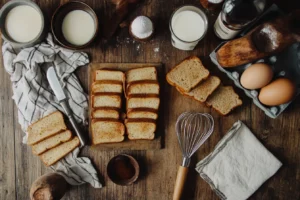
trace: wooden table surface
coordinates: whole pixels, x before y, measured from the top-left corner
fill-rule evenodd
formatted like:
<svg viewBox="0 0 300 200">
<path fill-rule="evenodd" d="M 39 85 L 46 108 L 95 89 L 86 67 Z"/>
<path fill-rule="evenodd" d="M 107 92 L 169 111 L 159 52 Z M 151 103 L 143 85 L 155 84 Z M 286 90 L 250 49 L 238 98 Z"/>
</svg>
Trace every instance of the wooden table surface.
<svg viewBox="0 0 300 200">
<path fill-rule="evenodd" d="M 184 200 L 193 199 L 213 200 L 218 198 L 210 188 L 193 169 L 196 163 L 210 153 L 229 128 L 238 120 L 245 122 L 258 138 L 283 164 L 282 168 L 271 178 L 259 188 L 250 199 L 300 199 L 300 125 L 299 121 L 300 115 L 300 98 L 296 99 L 282 115 L 276 119 L 269 118 L 246 97 L 241 90 L 236 89 L 243 100 L 244 104 L 226 117 L 221 116 L 214 111 L 189 98 L 182 96 L 172 87 L 165 84 L 165 97 L 166 101 L 163 108 L 166 114 L 165 119 L 165 145 L 163 149 L 154 151 L 94 151 L 88 148 L 83 149 L 82 155 L 88 156 L 92 159 L 101 179 L 105 186 L 101 189 L 95 189 L 88 185 L 73 187 L 67 193 L 63 199 L 88 199 L 117 200 L 126 199 L 130 200 L 159 199 L 165 200 L 171 199 L 178 165 L 181 164 L 182 159 L 173 124 L 180 113 L 190 110 L 211 113 L 215 120 L 215 129 L 213 134 L 194 156 L 191 163 L 191 168 L 184 193 Z M 134 12 L 132 16 L 140 14 L 148 15 L 154 19 L 157 28 L 155 36 L 152 40 L 146 43 L 134 42 L 130 37 L 126 28 L 118 32 L 116 36 L 109 42 L 99 37 L 91 47 L 83 50 L 89 53 L 92 62 L 162 62 L 166 70 L 171 69 L 174 65 L 190 55 L 196 55 L 200 57 L 207 68 L 214 74 L 219 76 L 225 84 L 234 84 L 212 64 L 209 58 L 209 54 L 220 42 L 214 34 L 212 27 L 217 15 L 209 12 L 209 29 L 207 34 L 194 51 L 186 52 L 173 48 L 170 42 L 170 33 L 168 27 L 169 18 L 174 9 L 187 3 L 201 6 L 198 0 L 150 0 Z M 31 149 L 22 143 L 23 133 L 20 128 L 17 117 L 17 110 L 12 99 L 12 90 L 9 76 L 5 71 L 1 60 L 0 75 L 0 188 L 0 198 L 9 200 L 16 199 L 23 200 L 28 199 L 31 183 L 41 175 L 49 171 L 38 158 L 31 153 Z M 124 187 L 113 184 L 106 175 L 106 166 L 110 158 L 121 153 L 128 153 L 137 158 L 142 167 L 142 173 L 140 179 L 132 186 Z M 99 16 L 100 26 L 109 15 L 113 7 L 109 0 L 85 0 L 94 9 Z M 39 0 L 38 3 L 49 19 L 58 5 L 67 1 L 51 0 Z M 83 85 L 87 90 L 87 65 L 79 69 L 77 73 Z M 1 0 L 1 7 L 7 0 Z"/>
</svg>

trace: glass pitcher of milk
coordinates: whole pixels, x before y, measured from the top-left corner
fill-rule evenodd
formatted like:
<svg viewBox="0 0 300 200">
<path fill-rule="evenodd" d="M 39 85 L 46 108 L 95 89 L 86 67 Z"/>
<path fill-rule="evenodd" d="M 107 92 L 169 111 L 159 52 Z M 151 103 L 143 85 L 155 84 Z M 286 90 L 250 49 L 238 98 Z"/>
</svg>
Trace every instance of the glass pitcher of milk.
<svg viewBox="0 0 300 200">
<path fill-rule="evenodd" d="M 183 50 L 193 50 L 198 43 L 205 35 L 207 31 L 208 26 L 208 22 L 207 17 L 204 12 L 200 9 L 194 6 L 186 5 L 188 6 L 183 6 L 174 11 L 171 17 L 170 21 L 169 26 L 171 33 L 171 37 L 172 45 L 176 48 Z"/>
</svg>

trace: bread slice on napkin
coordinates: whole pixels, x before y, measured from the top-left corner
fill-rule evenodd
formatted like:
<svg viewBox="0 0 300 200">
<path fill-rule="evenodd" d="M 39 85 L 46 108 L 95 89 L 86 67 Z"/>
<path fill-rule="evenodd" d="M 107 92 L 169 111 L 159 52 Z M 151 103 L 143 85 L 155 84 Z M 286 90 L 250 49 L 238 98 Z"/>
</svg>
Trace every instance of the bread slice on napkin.
<svg viewBox="0 0 300 200">
<path fill-rule="evenodd" d="M 46 166 L 50 166 L 54 164 L 76 148 L 77 147 L 80 145 L 80 141 L 79 141 L 78 137 L 74 137 L 74 138 L 58 146 L 51 149 L 40 155 L 40 159 L 43 161 Z"/>
<path fill-rule="evenodd" d="M 92 133 L 92 142 L 95 146 L 95 144 L 108 143 L 120 142 L 124 140 L 125 128 L 123 123 L 117 120 L 108 120 L 103 119 L 99 120 L 93 120 L 91 125 Z"/>
<path fill-rule="evenodd" d="M 44 139 L 56 134 L 62 131 L 67 129 L 66 125 L 65 125 L 63 116 L 61 112 L 57 111 L 46 116 L 34 123 L 29 126 L 27 130 L 28 135 L 28 139 L 27 143 L 30 145 L 36 144 Z"/>
<path fill-rule="evenodd" d="M 33 154 L 38 155 L 39 155 L 44 152 L 50 149 L 55 147 L 64 142 L 66 142 L 72 138 L 72 134 L 71 131 L 67 130 L 65 131 L 64 131 L 48 138 L 42 141 L 37 143 L 32 146 L 32 150 Z"/>
<path fill-rule="evenodd" d="M 127 119 L 129 120 L 125 120 L 125 124 L 127 132 L 128 138 L 131 140 L 138 140 L 143 139 L 148 140 L 152 140 L 155 138 L 156 124 L 154 120 L 148 120 L 142 119 L 144 120 L 132 119 Z"/>
<path fill-rule="evenodd" d="M 190 91 L 197 86 L 200 82 L 204 80 L 209 76 L 209 72 L 203 65 L 201 61 L 198 57 L 194 56 L 187 58 L 179 64 L 172 69 L 167 75 L 166 78 L 168 82 L 168 83 L 184 92 L 188 92 Z"/>
<path fill-rule="evenodd" d="M 137 81 L 139 82 L 134 82 L 130 84 L 128 84 L 127 91 L 127 95 L 138 94 L 150 94 L 159 95 L 160 89 L 160 87 L 157 81 Z"/>
<path fill-rule="evenodd" d="M 222 115 L 227 115 L 230 111 L 239 106 L 242 105 L 242 101 L 239 97 L 235 92 L 232 86 L 220 86 L 211 96 L 207 99 L 206 104 L 209 106 L 211 106 Z"/>
<path fill-rule="evenodd" d="M 188 93 L 185 94 L 192 97 L 196 100 L 202 102 L 200 103 L 204 103 L 207 99 L 217 88 L 220 84 L 221 82 L 219 78 L 215 76 L 209 76 L 208 78 L 193 89 Z"/>
<path fill-rule="evenodd" d="M 154 80 L 157 80 L 157 71 L 155 67 L 143 67 L 141 68 L 137 68 L 129 70 L 126 73 L 126 82 L 129 83 L 136 81 Z"/>
</svg>

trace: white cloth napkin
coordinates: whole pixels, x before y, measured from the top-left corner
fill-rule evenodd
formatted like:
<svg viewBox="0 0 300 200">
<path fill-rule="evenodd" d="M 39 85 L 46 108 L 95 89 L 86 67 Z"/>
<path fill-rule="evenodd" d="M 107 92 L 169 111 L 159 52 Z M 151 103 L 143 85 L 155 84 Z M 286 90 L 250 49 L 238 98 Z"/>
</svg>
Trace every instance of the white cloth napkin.
<svg viewBox="0 0 300 200">
<path fill-rule="evenodd" d="M 88 98 L 80 84 L 77 78 L 73 72 L 80 66 L 88 64 L 89 60 L 87 54 L 82 52 L 77 52 L 68 50 L 54 44 L 53 39 L 51 34 L 49 34 L 45 43 L 39 44 L 33 47 L 21 49 L 14 49 L 9 43 L 4 42 L 2 48 L 4 67 L 11 77 L 13 92 L 13 98 L 18 110 L 18 120 L 23 131 L 26 132 L 27 127 L 31 124 L 49 114 L 57 110 L 64 112 L 50 87 L 46 77 L 46 71 L 49 66 L 54 66 L 56 70 L 58 77 L 62 84 L 70 106 L 74 114 L 75 119 L 80 123 L 87 124 L 87 118 Z M 96 188 L 101 188 L 102 186 L 98 178 L 97 173 L 91 163 L 90 159 L 82 157 L 77 157 L 79 151 L 79 147 L 52 167 L 51 168 L 65 177 L 68 182 L 73 185 L 79 185 L 85 183 L 89 183 Z M 27 133 L 23 140 L 24 144 L 27 140 Z"/>
<path fill-rule="evenodd" d="M 212 153 L 211 153 L 197 164 L 196 169 L 200 174 L 201 177 L 205 180 L 221 199 L 234 200 L 243 200 L 248 198 L 268 179 L 277 172 L 277 170 L 281 167 L 282 163 L 269 152 L 257 139 L 248 128 L 247 126 L 240 121 L 237 121 L 220 142 L 217 144 Z"/>
</svg>

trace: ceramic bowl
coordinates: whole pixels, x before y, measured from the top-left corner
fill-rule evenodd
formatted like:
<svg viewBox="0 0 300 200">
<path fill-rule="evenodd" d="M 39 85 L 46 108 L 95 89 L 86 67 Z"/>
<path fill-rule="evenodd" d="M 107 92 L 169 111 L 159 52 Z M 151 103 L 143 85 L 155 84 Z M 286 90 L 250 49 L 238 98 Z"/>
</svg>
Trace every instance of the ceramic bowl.
<svg viewBox="0 0 300 200">
<path fill-rule="evenodd" d="M 75 50 L 84 48 L 88 46 L 93 42 L 96 37 L 98 33 L 98 19 L 96 14 L 92 8 L 86 4 L 82 2 L 78 1 L 71 1 L 64 4 L 57 8 L 52 17 L 51 24 L 51 30 L 57 42 L 64 47 L 67 48 Z M 91 15 L 92 19 L 93 18 L 96 29 L 94 34 L 90 41 L 82 45 L 76 45 L 72 44 L 66 40 L 62 32 L 62 25 L 64 17 L 70 12 L 76 10 L 81 10 L 86 12 Z"/>
<path fill-rule="evenodd" d="M 6 41 L 10 43 L 13 47 L 18 48 L 25 47 L 29 47 L 34 45 L 42 41 L 45 37 L 47 33 L 47 29 L 45 26 L 45 18 L 43 14 L 43 13 L 38 5 L 32 1 L 26 0 L 11 0 L 2 7 L 0 11 L 0 26 L 2 34 L 2 38 Z M 7 34 L 5 26 L 5 22 L 7 14 L 14 8 L 21 5 L 25 5 L 30 6 L 36 10 L 41 16 L 42 20 L 42 24 L 41 29 L 38 35 L 32 40 L 28 42 L 21 43 L 14 40 Z"/>
<path fill-rule="evenodd" d="M 135 158 L 129 155 L 125 154 L 121 154 L 112 158 L 109 162 L 107 168 L 107 173 L 110 180 L 119 185 L 125 186 L 133 184 L 138 178 L 139 177 L 140 169 L 139 165 Z M 128 175 L 128 168 L 133 170 L 131 171 L 132 175 Z M 123 178 L 121 178 L 118 174 L 119 174 L 122 173 Z M 128 178 L 124 178 L 124 177 L 128 176 Z"/>
</svg>

